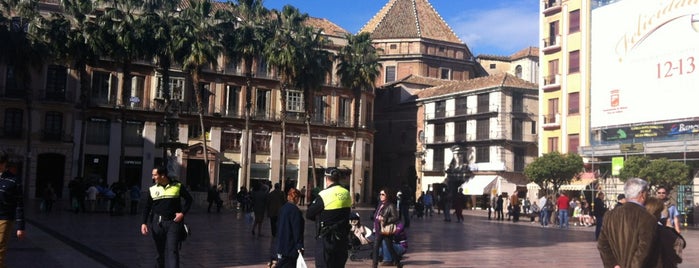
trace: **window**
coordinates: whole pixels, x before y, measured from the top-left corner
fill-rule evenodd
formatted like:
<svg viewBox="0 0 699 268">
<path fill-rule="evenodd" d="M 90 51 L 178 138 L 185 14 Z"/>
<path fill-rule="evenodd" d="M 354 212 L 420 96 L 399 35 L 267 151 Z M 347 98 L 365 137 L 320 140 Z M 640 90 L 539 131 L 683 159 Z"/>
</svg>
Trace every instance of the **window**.
<svg viewBox="0 0 699 268">
<path fill-rule="evenodd" d="M 221 142 L 221 147 L 224 152 L 240 152 L 241 148 L 241 141 L 242 133 L 228 132 L 224 132 L 222 133 Z"/>
<path fill-rule="evenodd" d="M 299 152 L 299 145 L 300 137 L 291 135 L 290 136 L 286 136 L 285 141 L 286 154 L 289 155 L 298 156 Z"/>
<path fill-rule="evenodd" d="M 515 76 L 519 78 L 522 78 L 522 75 L 523 69 L 521 65 L 517 65 L 515 68 Z"/>
<path fill-rule="evenodd" d="M 385 73 L 385 83 L 387 83 L 392 82 L 396 80 L 396 67 L 394 66 L 386 66 Z"/>
<path fill-rule="evenodd" d="M 260 77 L 268 77 L 268 72 L 269 68 L 268 65 L 267 60 L 263 58 L 259 58 L 257 64 L 258 62 L 257 69 L 257 76 Z"/>
<path fill-rule="evenodd" d="M 173 100 L 185 101 L 183 96 L 185 85 L 185 79 L 182 77 L 169 77 L 169 81 L 167 86 L 168 90 L 167 92 L 162 90 L 164 86 L 162 80 L 162 76 L 159 76 L 158 79 L 159 86 L 158 87 L 158 91 L 155 98 L 160 99 L 165 99 L 170 98 Z"/>
<path fill-rule="evenodd" d="M 559 151 L 558 148 L 558 137 L 552 137 L 548 138 L 548 152 L 551 153 L 549 152 Z"/>
<path fill-rule="evenodd" d="M 536 135 L 537 133 L 537 122 L 535 121 L 531 121 L 531 132 L 529 132 L 533 135 Z"/>
<path fill-rule="evenodd" d="M 556 116 L 559 112 L 558 98 L 548 99 L 548 115 L 547 113 L 545 123 L 556 123 Z"/>
<path fill-rule="evenodd" d="M 373 124 L 373 106 L 372 102 L 368 101 L 367 101 L 365 106 L 366 110 L 365 116 L 366 126 L 372 126 Z"/>
<path fill-rule="evenodd" d="M 489 126 L 490 128 L 490 120 L 488 119 L 480 119 L 476 121 L 476 139 L 479 140 L 486 140 L 490 138 L 489 135 L 490 131 Z"/>
<path fill-rule="evenodd" d="M 524 171 L 525 165 L 525 163 L 526 149 L 517 147 L 518 148 L 514 148 L 514 171 L 519 172 L 520 172 Z"/>
<path fill-rule="evenodd" d="M 267 119 L 269 116 L 268 112 L 268 108 L 270 105 L 270 101 L 271 97 L 270 96 L 271 92 L 270 90 L 262 89 L 258 89 L 257 92 L 256 97 L 255 116 L 256 118 Z"/>
<path fill-rule="evenodd" d="M 571 51 L 569 54 L 569 73 L 575 73 L 579 72 L 580 56 L 579 50 L 575 50 L 577 51 Z"/>
<path fill-rule="evenodd" d="M 292 90 L 287 90 L 286 92 L 287 97 L 286 104 L 286 110 L 289 112 L 303 112 L 303 93 L 302 91 Z"/>
<path fill-rule="evenodd" d="M 340 98 L 339 107 L 338 124 L 341 126 L 350 126 L 351 124 L 351 99 L 347 98 Z"/>
<path fill-rule="evenodd" d="M 435 124 L 434 127 L 434 141 L 437 142 L 444 142 L 445 140 L 445 126 L 442 122 L 442 124 Z"/>
<path fill-rule="evenodd" d="M 45 97 L 50 100 L 65 100 L 65 94 L 67 78 L 67 68 L 63 66 L 57 65 L 49 65 L 47 70 L 46 83 L 46 88 Z"/>
<path fill-rule="evenodd" d="M 523 140 L 523 123 L 521 119 L 513 119 L 512 122 L 512 139 L 515 140 L 519 141 Z"/>
<path fill-rule="evenodd" d="M 371 144 L 367 142 L 366 142 L 364 147 L 364 161 L 369 162 L 371 162 Z"/>
<path fill-rule="evenodd" d="M 91 118 L 86 125 L 86 144 L 104 145 L 108 145 L 110 140 L 110 121 L 106 119 L 100 118 Z"/>
<path fill-rule="evenodd" d="M 450 80 L 451 78 L 451 69 L 447 68 L 440 68 L 440 78 L 446 80 Z"/>
<path fill-rule="evenodd" d="M 579 134 L 569 134 L 568 137 L 568 152 L 571 153 L 578 153 L 579 141 Z"/>
<path fill-rule="evenodd" d="M 548 75 L 545 80 L 544 83 L 546 85 L 554 84 L 558 84 L 560 82 L 556 80 L 558 78 L 556 78 L 559 73 L 559 62 L 556 58 L 556 60 L 552 60 L 548 62 Z"/>
<path fill-rule="evenodd" d="M 512 112 L 519 113 L 523 113 L 524 111 L 524 100 L 523 93 L 519 92 L 513 92 L 512 97 Z"/>
<path fill-rule="evenodd" d="M 479 163 L 485 163 L 490 162 L 490 147 L 489 147 L 485 146 L 487 147 L 476 147 L 476 162 Z"/>
<path fill-rule="evenodd" d="M 188 127 L 188 138 L 193 139 L 201 139 L 203 135 L 203 132 L 200 124 L 198 120 L 196 121 L 192 121 L 192 122 Z"/>
<path fill-rule="evenodd" d="M 477 97 L 477 109 L 478 113 L 484 113 L 489 112 L 489 94 L 487 93 L 483 94 L 479 94 Z"/>
<path fill-rule="evenodd" d="M 271 135 L 267 134 L 254 134 L 253 137 L 253 148 L 252 152 L 255 153 L 270 153 L 270 147 Z"/>
<path fill-rule="evenodd" d="M 239 101 L 241 89 L 238 87 L 230 85 L 226 85 L 226 99 L 225 108 L 226 106 L 224 113 L 226 116 L 235 116 L 239 115 Z"/>
<path fill-rule="evenodd" d="M 435 103 L 435 118 L 441 118 L 445 117 L 446 111 L 446 101 L 438 101 L 436 102 Z"/>
<path fill-rule="evenodd" d="M 568 113 L 572 115 L 574 114 L 578 114 L 579 112 L 579 92 L 572 92 L 574 93 L 569 93 L 568 98 Z"/>
<path fill-rule="evenodd" d="M 132 78 L 130 92 L 128 98 L 124 100 L 129 106 L 133 108 L 142 107 L 142 101 L 144 96 L 145 82 L 145 76 L 133 76 Z"/>
<path fill-rule="evenodd" d="M 569 13 L 569 33 L 573 33 L 581 31 L 580 30 L 580 10 L 575 10 L 570 12 Z"/>
<path fill-rule="evenodd" d="M 397 44 L 391 44 L 390 47 L 390 49 L 397 49 Z"/>
<path fill-rule="evenodd" d="M 99 104 L 105 104 L 109 103 L 111 94 L 111 74 L 104 72 L 94 71 L 92 78 L 92 83 L 91 100 Z"/>
<path fill-rule="evenodd" d="M 129 146 L 139 146 L 139 147 L 143 146 L 143 137 L 144 123 L 139 121 L 131 121 L 127 120 L 124 129 L 124 134 L 123 141 L 124 145 Z"/>
<path fill-rule="evenodd" d="M 189 105 L 194 109 L 190 109 L 190 111 L 197 112 L 201 110 L 204 114 L 208 113 L 209 102 L 209 98 L 211 94 L 210 87 L 210 83 L 199 83 L 199 87 L 197 91 L 192 91 L 189 101 L 193 104 Z M 201 98 L 201 107 L 199 107 L 198 98 Z M 199 96 L 195 95 L 199 93 Z"/>
<path fill-rule="evenodd" d="M 23 110 L 15 108 L 6 108 L 5 111 L 3 130 L 3 136 L 7 138 L 21 138 L 22 134 Z"/>
<path fill-rule="evenodd" d="M 554 22 L 549 23 L 549 38 L 548 42 L 544 42 L 546 43 L 545 46 L 552 46 L 557 44 L 557 37 L 559 34 L 559 23 L 558 21 L 554 21 Z"/>
<path fill-rule="evenodd" d="M 327 139 L 325 138 L 312 138 L 311 140 L 314 157 L 324 157 L 326 154 L 326 147 Z"/>
<path fill-rule="evenodd" d="M 328 104 L 328 102 L 327 104 L 328 96 L 315 96 L 314 99 L 314 108 L 313 106 L 314 111 L 312 120 L 316 123 L 326 123 L 326 116 Z"/>
<path fill-rule="evenodd" d="M 460 122 L 455 122 L 455 141 L 466 141 L 467 139 L 467 122 L 465 121 L 458 121 Z"/>
<path fill-rule="evenodd" d="M 63 133 L 63 129 L 62 113 L 53 111 L 50 111 L 45 114 L 43 137 L 44 140 L 55 141 L 60 141 L 62 137 Z"/>
<path fill-rule="evenodd" d="M 440 170 L 444 170 L 445 166 L 444 148 L 436 148 L 434 149 L 433 150 L 433 160 L 432 158 L 433 166 L 433 170 L 437 171 Z"/>
<path fill-rule="evenodd" d="M 337 155 L 338 159 L 351 159 L 352 153 L 352 149 L 353 141 L 342 140 L 338 140 L 337 143 Z"/>
<path fill-rule="evenodd" d="M 161 144 L 166 141 L 166 135 L 165 130 L 166 132 L 165 125 L 161 123 L 160 123 L 156 125 L 156 126 L 155 145 L 157 147 L 161 147 Z"/>
<path fill-rule="evenodd" d="M 5 94 L 9 97 L 19 97 L 23 96 L 23 94 L 20 90 L 17 84 L 17 79 L 14 66 L 10 65 L 7 65 L 6 69 L 5 86 Z"/>
<path fill-rule="evenodd" d="M 492 63 L 490 64 L 489 65 L 489 69 L 496 69 L 496 64 Z"/>
<path fill-rule="evenodd" d="M 463 115 L 467 114 L 467 97 L 457 97 L 455 100 L 456 115 Z"/>
</svg>

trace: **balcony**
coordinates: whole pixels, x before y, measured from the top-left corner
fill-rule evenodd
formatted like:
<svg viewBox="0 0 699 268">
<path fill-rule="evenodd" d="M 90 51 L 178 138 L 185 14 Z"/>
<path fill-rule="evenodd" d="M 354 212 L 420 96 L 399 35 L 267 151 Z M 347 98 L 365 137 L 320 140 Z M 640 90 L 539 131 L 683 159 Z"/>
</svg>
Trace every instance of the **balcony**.
<svg viewBox="0 0 699 268">
<path fill-rule="evenodd" d="M 561 11 L 562 7 L 561 2 L 561 0 L 544 0 L 544 8 L 543 13 L 545 16 L 549 16 L 553 14 L 555 14 Z"/>
<path fill-rule="evenodd" d="M 542 52 L 545 54 L 549 54 L 560 51 L 561 50 L 561 46 L 560 42 L 561 36 L 559 35 L 552 35 L 547 38 L 543 38 L 543 47 Z"/>
<path fill-rule="evenodd" d="M 543 115 L 541 122 L 543 122 L 542 127 L 546 130 L 560 129 L 560 113 L 555 113 L 557 114 L 553 114 Z"/>
<path fill-rule="evenodd" d="M 542 90 L 545 92 L 550 92 L 558 90 L 560 90 L 561 86 L 561 76 L 560 74 L 556 74 L 554 75 L 544 76 L 543 79 L 543 83 Z"/>
</svg>

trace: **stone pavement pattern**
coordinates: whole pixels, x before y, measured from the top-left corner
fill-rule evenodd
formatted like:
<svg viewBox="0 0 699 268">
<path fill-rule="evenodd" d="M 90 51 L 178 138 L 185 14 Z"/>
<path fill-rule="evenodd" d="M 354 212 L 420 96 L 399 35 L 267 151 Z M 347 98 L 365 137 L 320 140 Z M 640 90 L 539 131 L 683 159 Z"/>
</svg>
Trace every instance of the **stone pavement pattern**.
<svg viewBox="0 0 699 268">
<path fill-rule="evenodd" d="M 543 228 L 524 220 L 519 223 L 488 221 L 483 211 L 465 211 L 466 219 L 464 223 L 444 222 L 441 215 L 423 219 L 413 219 L 408 232 L 409 248 L 403 262 L 406 267 L 555 267 L 602 267 L 593 237 L 593 227 L 572 227 L 568 230 L 553 228 Z M 20 241 L 12 241 L 8 253 L 8 267 L 155 267 L 155 252 L 152 237 L 140 235 L 140 215 L 110 216 L 106 213 L 76 214 L 58 209 L 50 214 L 40 213 L 35 209 L 27 209 L 27 216 L 29 221 L 27 239 Z M 208 214 L 205 208 L 196 206 L 185 219 L 193 230 L 193 235 L 182 244 L 181 267 L 264 267 L 271 255 L 272 239 L 269 230 L 269 219 L 264 220 L 262 237 L 252 236 L 250 229 L 241 215 L 231 210 Z M 694 229 L 683 232 L 689 246 L 685 252 L 685 262 L 679 267 L 699 267 L 699 258 L 694 247 L 699 241 L 699 232 Z M 313 236 L 315 232 L 314 222 L 306 221 L 306 262 L 313 268 L 313 253 L 316 248 Z M 347 267 L 370 267 L 371 260 L 347 261 Z M 364 224 L 368 225 L 372 209 L 363 207 L 360 211 Z M 367 256 L 370 251 L 366 249 L 359 252 L 359 256 Z"/>
</svg>

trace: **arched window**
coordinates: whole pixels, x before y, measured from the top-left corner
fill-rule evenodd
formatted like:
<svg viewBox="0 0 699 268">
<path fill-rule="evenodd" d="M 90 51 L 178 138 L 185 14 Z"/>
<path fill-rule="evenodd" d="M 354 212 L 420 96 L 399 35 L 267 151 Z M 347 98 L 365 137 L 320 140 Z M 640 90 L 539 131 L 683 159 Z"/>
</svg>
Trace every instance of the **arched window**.
<svg viewBox="0 0 699 268">
<path fill-rule="evenodd" d="M 521 65 L 517 65 L 515 69 L 515 76 L 519 78 L 522 78 L 522 67 Z"/>
</svg>

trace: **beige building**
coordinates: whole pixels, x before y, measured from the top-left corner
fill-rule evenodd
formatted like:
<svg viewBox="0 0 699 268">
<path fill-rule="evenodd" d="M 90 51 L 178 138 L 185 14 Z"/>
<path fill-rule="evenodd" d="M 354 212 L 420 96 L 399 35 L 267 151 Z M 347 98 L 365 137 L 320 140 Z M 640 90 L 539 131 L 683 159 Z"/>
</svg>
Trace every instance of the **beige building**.
<svg viewBox="0 0 699 268">
<path fill-rule="evenodd" d="M 477 60 L 490 75 L 502 73 L 508 73 L 525 80 L 534 83 L 539 83 L 539 58 L 540 52 L 537 47 L 527 47 L 508 56 L 486 55 L 478 55 Z"/>
</svg>

